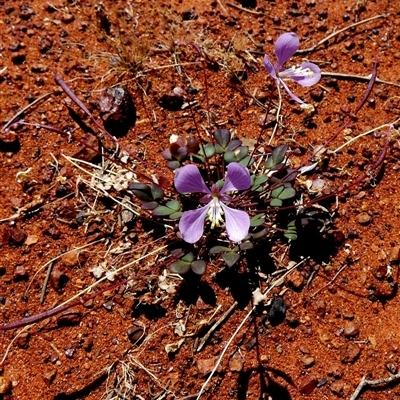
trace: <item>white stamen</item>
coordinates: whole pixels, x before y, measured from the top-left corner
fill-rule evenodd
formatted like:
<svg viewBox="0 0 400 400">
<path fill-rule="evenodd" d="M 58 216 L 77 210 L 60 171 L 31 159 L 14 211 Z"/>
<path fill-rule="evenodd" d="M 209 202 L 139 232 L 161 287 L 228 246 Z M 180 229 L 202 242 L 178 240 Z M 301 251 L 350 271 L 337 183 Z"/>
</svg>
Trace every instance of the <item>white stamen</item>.
<svg viewBox="0 0 400 400">
<path fill-rule="evenodd" d="M 224 213 L 219 200 L 218 197 L 213 197 L 208 207 L 207 215 L 209 219 L 211 222 L 211 229 L 214 229 L 216 225 L 216 227 L 220 227 L 221 225 L 224 221 L 222 217 Z"/>
<path fill-rule="evenodd" d="M 290 78 L 293 76 L 298 76 L 311 77 L 314 75 L 314 71 L 313 71 L 309 68 L 303 68 L 300 66 L 293 66 L 285 71 L 281 71 L 278 75 L 282 78 Z"/>
</svg>

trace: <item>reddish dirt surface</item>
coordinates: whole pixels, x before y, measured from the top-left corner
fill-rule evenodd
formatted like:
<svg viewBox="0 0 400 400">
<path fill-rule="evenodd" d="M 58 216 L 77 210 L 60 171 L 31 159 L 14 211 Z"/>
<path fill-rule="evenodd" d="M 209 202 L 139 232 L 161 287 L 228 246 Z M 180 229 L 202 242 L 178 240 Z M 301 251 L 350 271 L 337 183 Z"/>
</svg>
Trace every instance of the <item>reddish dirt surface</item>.
<svg viewBox="0 0 400 400">
<path fill-rule="evenodd" d="M 194 123 L 187 110 L 169 111 L 159 106 L 159 99 L 177 86 L 198 88 L 196 117 L 200 125 L 205 125 L 206 94 L 199 55 L 189 46 L 173 44 L 177 40 L 194 41 L 207 53 L 210 106 L 218 122 L 243 138 L 257 138 L 263 109 L 252 100 L 252 92 L 260 99 L 274 87 L 261 62 L 264 52 L 273 56 L 273 42 L 284 31 L 294 31 L 301 37 L 301 49 L 314 45 L 334 31 L 384 12 L 390 14 L 346 31 L 308 53 L 293 57 L 298 61 L 302 56 L 318 64 L 326 75 L 330 72 L 366 76 L 371 74 L 374 60 L 379 57 L 378 78 L 399 85 L 400 19 L 396 0 L 291 1 L 260 1 L 246 9 L 237 1 L 104 1 L 102 7 L 87 1 L 0 1 L 0 118 L 3 126 L 19 111 L 43 95 L 48 95 L 17 118 L 73 132 L 68 136 L 26 125 L 0 132 L 1 204 L 0 319 L 3 324 L 48 310 L 65 302 L 98 281 L 91 270 L 101 265 L 112 270 L 130 264 L 116 279 L 137 276 L 131 283 L 107 291 L 85 304 L 74 307 L 67 317 L 54 316 L 29 327 L 1 332 L 0 391 L 5 399 L 194 399 L 206 380 L 200 368 L 206 359 L 214 363 L 251 307 L 248 266 L 242 264 L 237 273 L 221 273 L 222 263 L 209 264 L 198 293 L 175 276 L 167 278 L 168 288 L 158 283 L 168 273 L 166 267 L 152 268 L 166 256 L 163 239 L 155 243 L 146 223 L 136 220 L 125 226 L 121 221 L 121 206 L 92 190 L 86 182 L 90 177 L 67 161 L 64 155 L 90 160 L 93 154 L 79 152 L 95 127 L 56 85 L 53 73 L 57 71 L 97 118 L 100 91 L 117 83 L 128 86 L 137 107 L 137 124 L 119 142 L 144 161 L 135 166 L 137 173 L 173 181 L 160 152 L 167 147 L 170 135 L 194 131 Z M 364 375 L 374 380 L 397 374 L 400 360 L 398 276 L 400 219 L 399 214 L 399 140 L 395 128 L 381 174 L 374 188 L 368 180 L 352 188 L 347 196 L 341 196 L 334 220 L 339 243 L 332 249 L 306 236 L 297 246 L 296 258 L 322 248 L 322 258 L 308 260 L 270 293 L 271 299 L 281 293 L 288 309 L 285 322 L 272 327 L 267 321 L 267 305 L 254 313 L 235 336 L 201 399 L 349 399 Z M 310 150 L 331 137 L 349 110 L 354 110 L 366 90 L 368 80 L 324 76 L 319 85 L 308 90 L 295 85 L 296 93 L 317 108 L 310 119 L 284 94 L 282 125 L 275 136 L 274 145 L 285 143 Z M 364 168 L 378 159 L 383 149 L 387 127 L 360 138 L 330 159 L 331 189 L 338 189 L 360 177 Z M 369 101 L 349 128 L 330 144 L 331 151 L 362 132 L 396 121 L 400 114 L 399 87 L 376 82 Z M 400 399 L 400 387 L 395 380 L 391 385 L 364 390 L 357 399 Z M 239 291 L 244 298 L 198 352 L 197 345 L 210 327 L 204 323 L 217 320 L 232 306 Z M 287 243 L 272 243 L 271 254 L 276 254 L 277 268 L 283 268 L 292 259 L 284 253 Z M 137 345 L 131 328 L 145 326 L 144 336 Z M 180 349 L 168 356 L 165 346 L 182 340 Z M 40 298 L 49 266 L 52 271 L 42 304 Z M 235 72 L 248 75 L 242 82 L 232 79 Z M 92 289 L 90 294 L 113 283 L 107 281 Z M 262 288 L 266 288 L 270 278 L 264 275 Z M 109 192 L 119 200 L 125 193 Z M 273 129 L 265 129 L 265 142 Z M 111 149 L 110 140 L 103 141 Z"/>
</svg>

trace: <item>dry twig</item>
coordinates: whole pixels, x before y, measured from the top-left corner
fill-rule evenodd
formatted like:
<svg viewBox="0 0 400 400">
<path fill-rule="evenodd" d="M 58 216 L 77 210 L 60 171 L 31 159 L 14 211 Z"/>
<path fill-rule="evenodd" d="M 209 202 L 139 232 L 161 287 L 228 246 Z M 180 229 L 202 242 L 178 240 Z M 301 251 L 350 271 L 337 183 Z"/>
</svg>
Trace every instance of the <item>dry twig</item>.
<svg viewBox="0 0 400 400">
<path fill-rule="evenodd" d="M 354 392 L 350 398 L 350 400 L 356 400 L 359 395 L 364 387 L 369 386 L 373 386 L 390 383 L 400 379 L 400 374 L 396 374 L 385 378 L 383 378 L 375 380 L 368 380 L 366 379 L 366 375 L 363 376 L 359 384 Z"/>
</svg>

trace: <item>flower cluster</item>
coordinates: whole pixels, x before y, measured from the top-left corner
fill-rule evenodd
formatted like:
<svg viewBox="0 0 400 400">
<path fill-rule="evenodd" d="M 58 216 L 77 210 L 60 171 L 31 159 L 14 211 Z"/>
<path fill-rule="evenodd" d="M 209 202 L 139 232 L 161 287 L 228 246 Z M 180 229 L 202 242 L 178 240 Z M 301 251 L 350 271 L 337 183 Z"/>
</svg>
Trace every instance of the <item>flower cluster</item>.
<svg viewBox="0 0 400 400">
<path fill-rule="evenodd" d="M 189 243 L 195 243 L 203 236 L 205 218 L 209 220 L 211 224 L 211 228 L 220 227 L 224 220 L 224 215 L 227 233 L 230 240 L 234 242 L 242 241 L 247 235 L 250 227 L 250 216 L 244 211 L 235 209 L 228 206 L 232 199 L 227 193 L 229 192 L 249 189 L 251 183 L 250 174 L 247 168 L 238 163 L 230 163 L 227 168 L 227 173 L 223 187 L 221 189 L 214 183 L 210 190 L 206 185 L 197 166 L 190 164 L 178 169 L 175 174 L 174 184 L 178 192 L 182 193 L 206 193 L 199 201 L 206 206 L 197 209 L 184 212 L 180 219 L 179 226 L 180 231 L 184 240 Z"/>
</svg>

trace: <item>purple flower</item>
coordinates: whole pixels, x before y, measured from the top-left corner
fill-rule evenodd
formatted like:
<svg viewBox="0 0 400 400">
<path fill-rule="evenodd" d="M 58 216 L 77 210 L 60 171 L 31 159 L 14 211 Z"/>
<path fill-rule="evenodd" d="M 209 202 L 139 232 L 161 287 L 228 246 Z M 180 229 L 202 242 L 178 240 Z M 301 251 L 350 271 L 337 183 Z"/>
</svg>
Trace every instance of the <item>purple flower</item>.
<svg viewBox="0 0 400 400">
<path fill-rule="evenodd" d="M 303 62 L 300 66 L 283 69 L 283 65 L 289 58 L 295 54 L 299 47 L 299 39 L 297 35 L 291 32 L 282 34 L 277 40 L 275 44 L 275 51 L 278 62 L 273 65 L 267 55 L 264 56 L 264 66 L 272 77 L 276 81 L 277 85 L 281 84 L 292 98 L 297 102 L 304 104 L 304 102 L 292 93 L 284 81 L 286 79 L 290 79 L 295 81 L 305 87 L 311 86 L 317 83 L 321 77 L 321 72 L 319 67 L 313 63 L 307 62 Z"/>
<path fill-rule="evenodd" d="M 238 163 L 230 163 L 227 168 L 227 173 L 222 190 L 215 184 L 212 185 L 211 190 L 206 186 L 198 168 L 194 165 L 190 164 L 176 170 L 174 181 L 176 189 L 181 193 L 206 193 L 200 200 L 200 202 L 207 205 L 197 209 L 184 212 L 179 223 L 179 229 L 184 240 L 189 243 L 194 243 L 198 241 L 203 234 L 204 228 L 204 222 L 206 218 L 211 222 L 211 228 L 218 227 L 224 222 L 223 214 L 225 217 L 225 223 L 228 236 L 231 241 L 238 242 L 242 240 L 247 236 L 250 225 L 250 216 L 244 211 L 238 210 L 228 207 L 226 204 L 231 202 L 232 198 L 225 193 L 232 191 L 248 189 L 251 185 L 250 173 L 247 168 Z"/>
</svg>

